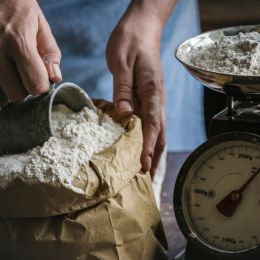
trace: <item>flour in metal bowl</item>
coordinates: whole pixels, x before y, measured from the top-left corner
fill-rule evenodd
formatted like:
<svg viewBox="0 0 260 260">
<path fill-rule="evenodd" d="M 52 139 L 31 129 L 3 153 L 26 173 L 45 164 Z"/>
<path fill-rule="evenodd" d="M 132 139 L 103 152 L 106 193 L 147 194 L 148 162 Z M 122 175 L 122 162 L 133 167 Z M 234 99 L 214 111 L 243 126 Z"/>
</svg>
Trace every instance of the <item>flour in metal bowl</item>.
<svg viewBox="0 0 260 260">
<path fill-rule="evenodd" d="M 241 32 L 236 35 L 226 36 L 223 35 L 219 40 L 206 45 L 195 48 L 189 53 L 189 63 L 194 66 L 198 68 L 219 73 L 238 75 L 249 76 L 260 76 L 260 33 L 256 32 L 251 32 L 243 33 Z"/>
</svg>

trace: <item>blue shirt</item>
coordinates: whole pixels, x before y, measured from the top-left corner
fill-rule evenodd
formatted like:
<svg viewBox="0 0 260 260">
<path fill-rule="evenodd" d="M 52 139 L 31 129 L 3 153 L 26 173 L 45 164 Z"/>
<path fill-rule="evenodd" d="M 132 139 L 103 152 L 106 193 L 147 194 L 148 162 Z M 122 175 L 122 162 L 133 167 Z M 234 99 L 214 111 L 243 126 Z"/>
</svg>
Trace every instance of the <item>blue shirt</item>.
<svg viewBox="0 0 260 260">
<path fill-rule="evenodd" d="M 112 77 L 107 68 L 105 57 L 106 44 L 112 30 L 126 9 L 130 1 L 126 0 L 59 0 L 55 1 L 49 0 L 40 0 L 39 3 L 51 27 L 62 53 L 62 60 L 61 67 L 64 81 L 70 81 L 76 83 L 86 90 L 91 97 L 100 98 L 111 100 L 113 88 L 112 85 Z M 174 58 L 174 50 L 179 43 L 188 38 L 199 33 L 199 18 L 197 4 L 196 0 L 179 0 L 172 15 L 169 19 L 165 27 L 161 42 L 161 58 L 164 74 L 164 84 L 166 92 L 166 104 L 167 146 L 170 151 L 189 151 L 193 149 L 205 140 L 204 122 L 203 115 L 203 90 L 199 83 L 196 82 Z"/>
</svg>

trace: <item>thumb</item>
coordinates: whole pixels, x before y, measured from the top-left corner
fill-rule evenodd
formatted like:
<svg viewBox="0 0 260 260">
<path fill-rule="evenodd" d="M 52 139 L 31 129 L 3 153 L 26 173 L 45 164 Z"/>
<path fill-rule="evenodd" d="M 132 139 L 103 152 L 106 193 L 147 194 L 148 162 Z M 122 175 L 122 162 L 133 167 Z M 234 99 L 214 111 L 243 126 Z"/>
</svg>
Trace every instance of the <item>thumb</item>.
<svg viewBox="0 0 260 260">
<path fill-rule="evenodd" d="M 62 80 L 62 76 L 60 68 L 60 65 L 61 53 L 55 39 L 52 34 L 51 30 L 46 20 L 43 15 L 39 18 L 39 28 L 37 36 L 37 46 L 39 53 L 41 56 L 47 70 L 49 77 L 50 80 L 55 83 L 60 81 Z"/>
<path fill-rule="evenodd" d="M 122 69 L 113 72 L 114 86 L 114 94 L 113 96 L 114 104 L 119 115 L 128 115 L 132 113 L 133 113 L 134 109 L 133 108 L 133 101 L 132 74 L 130 69 L 128 70 L 123 71 Z"/>
</svg>

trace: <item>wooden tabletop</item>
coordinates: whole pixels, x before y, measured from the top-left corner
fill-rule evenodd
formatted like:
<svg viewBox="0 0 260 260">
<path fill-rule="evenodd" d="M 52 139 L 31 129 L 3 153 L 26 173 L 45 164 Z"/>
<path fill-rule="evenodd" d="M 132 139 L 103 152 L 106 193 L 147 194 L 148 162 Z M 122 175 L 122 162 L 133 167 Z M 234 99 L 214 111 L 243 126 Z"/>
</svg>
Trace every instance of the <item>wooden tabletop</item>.
<svg viewBox="0 0 260 260">
<path fill-rule="evenodd" d="M 167 169 L 165 179 L 163 185 L 161 197 L 161 215 L 165 230 L 168 243 L 168 255 L 169 259 L 171 259 L 184 249 L 186 244 L 186 240 L 185 239 L 180 231 L 175 219 L 173 207 L 173 192 L 176 178 L 181 167 L 183 163 L 188 156 L 190 152 L 183 152 L 179 153 L 168 153 L 167 160 Z"/>
</svg>

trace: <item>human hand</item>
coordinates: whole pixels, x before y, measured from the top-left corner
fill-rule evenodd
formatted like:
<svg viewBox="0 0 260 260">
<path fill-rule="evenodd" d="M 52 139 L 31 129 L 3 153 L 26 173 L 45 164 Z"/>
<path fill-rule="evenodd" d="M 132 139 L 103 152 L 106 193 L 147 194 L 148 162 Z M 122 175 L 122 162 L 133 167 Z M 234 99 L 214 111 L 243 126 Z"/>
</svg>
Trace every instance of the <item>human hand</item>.
<svg viewBox="0 0 260 260">
<path fill-rule="evenodd" d="M 37 95 L 48 91 L 50 85 L 49 80 L 56 82 L 60 81 L 62 77 L 59 66 L 61 56 L 60 51 L 52 34 L 49 26 L 36 0 L 29 0 L 25 1 L 17 0 L 2 0 L 0 3 L 0 45 L 1 49 L 0 56 L 0 107 L 5 105 L 9 102 L 15 102 L 21 100 L 29 94 Z"/>
<path fill-rule="evenodd" d="M 122 115 L 128 115 L 134 112 L 139 115 L 142 121 L 144 141 L 141 159 L 142 167 L 144 171 L 150 170 L 153 177 L 165 145 L 165 123 L 164 100 L 164 94 L 161 65 L 160 64 L 160 40 L 162 28 L 162 24 L 155 15 L 147 13 L 141 13 L 137 10 L 131 10 L 131 7 L 123 17 L 113 31 L 110 37 L 107 48 L 107 61 L 109 69 L 113 75 L 114 87 L 114 94 L 113 99 L 115 107 L 118 113 Z"/>
</svg>

